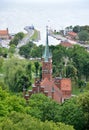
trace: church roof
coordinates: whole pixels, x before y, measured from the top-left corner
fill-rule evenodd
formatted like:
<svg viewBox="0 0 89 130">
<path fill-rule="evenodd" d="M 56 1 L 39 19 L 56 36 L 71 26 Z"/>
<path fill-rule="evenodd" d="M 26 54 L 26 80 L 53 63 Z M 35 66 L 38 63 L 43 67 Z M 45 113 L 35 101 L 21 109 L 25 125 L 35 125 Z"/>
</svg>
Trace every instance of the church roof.
<svg viewBox="0 0 89 130">
<path fill-rule="evenodd" d="M 41 82 L 41 86 L 44 87 L 44 91 L 48 91 L 48 96 L 51 97 L 52 97 L 52 90 L 54 90 L 54 100 L 58 102 L 60 102 L 61 98 L 62 98 L 62 94 L 58 87 L 54 84 L 54 81 L 51 81 L 46 78 Z"/>
</svg>

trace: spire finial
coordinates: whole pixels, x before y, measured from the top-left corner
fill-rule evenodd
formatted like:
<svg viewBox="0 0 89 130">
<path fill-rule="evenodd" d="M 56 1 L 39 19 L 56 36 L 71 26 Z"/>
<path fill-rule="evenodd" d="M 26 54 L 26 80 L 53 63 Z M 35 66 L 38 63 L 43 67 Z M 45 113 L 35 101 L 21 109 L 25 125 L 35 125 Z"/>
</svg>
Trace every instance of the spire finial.
<svg viewBox="0 0 89 130">
<path fill-rule="evenodd" d="M 48 45 L 48 26 L 46 26 L 46 45 Z"/>
</svg>

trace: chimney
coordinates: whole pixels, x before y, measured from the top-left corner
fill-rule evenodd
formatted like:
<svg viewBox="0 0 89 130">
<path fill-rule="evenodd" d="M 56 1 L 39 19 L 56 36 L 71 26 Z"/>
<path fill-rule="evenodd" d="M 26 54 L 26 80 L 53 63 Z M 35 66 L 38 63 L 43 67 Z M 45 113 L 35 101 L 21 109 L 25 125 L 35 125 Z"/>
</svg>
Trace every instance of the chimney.
<svg viewBox="0 0 89 130">
<path fill-rule="evenodd" d="M 44 93 L 44 86 L 41 86 L 40 88 L 40 92 Z"/>
<path fill-rule="evenodd" d="M 33 92 L 31 91 L 33 90 L 28 90 L 29 98 L 31 96 Z"/>
<path fill-rule="evenodd" d="M 45 96 L 49 97 L 48 96 L 48 91 L 44 91 Z"/>
<path fill-rule="evenodd" d="M 33 93 L 37 93 L 37 85 L 36 87 L 33 83 L 32 88 Z"/>
<path fill-rule="evenodd" d="M 27 103 L 28 103 L 29 95 L 27 94 L 26 93 L 25 98 Z"/>
</svg>

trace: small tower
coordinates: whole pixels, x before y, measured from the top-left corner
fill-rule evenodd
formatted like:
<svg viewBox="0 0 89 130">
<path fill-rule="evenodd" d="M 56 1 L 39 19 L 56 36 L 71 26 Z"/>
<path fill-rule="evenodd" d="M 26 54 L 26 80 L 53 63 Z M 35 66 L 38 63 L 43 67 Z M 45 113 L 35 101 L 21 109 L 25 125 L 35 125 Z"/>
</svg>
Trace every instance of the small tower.
<svg viewBox="0 0 89 130">
<path fill-rule="evenodd" d="M 48 27 L 46 27 L 46 43 L 44 53 L 42 59 L 42 80 L 45 80 L 43 79 L 48 78 L 48 80 L 52 80 L 52 56 L 50 50 L 49 52 L 48 38 Z"/>
</svg>

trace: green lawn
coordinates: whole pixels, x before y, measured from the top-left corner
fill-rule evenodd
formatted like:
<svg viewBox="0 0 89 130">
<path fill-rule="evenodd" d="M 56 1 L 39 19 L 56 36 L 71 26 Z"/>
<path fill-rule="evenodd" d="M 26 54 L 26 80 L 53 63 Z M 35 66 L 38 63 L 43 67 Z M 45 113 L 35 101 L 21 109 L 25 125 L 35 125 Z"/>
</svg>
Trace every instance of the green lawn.
<svg viewBox="0 0 89 130">
<path fill-rule="evenodd" d="M 81 93 L 80 90 L 81 89 L 77 86 L 73 86 L 72 89 L 72 93 L 73 95 L 77 95 Z"/>
<path fill-rule="evenodd" d="M 38 40 L 38 31 L 36 30 L 34 30 L 34 34 L 29 38 L 32 40 Z"/>
<path fill-rule="evenodd" d="M 78 86 L 73 83 L 72 86 L 72 94 L 74 95 L 78 95 L 85 92 L 89 91 L 89 85 L 85 86 L 87 87 L 82 86 L 82 88 L 78 88 L 80 87 Z"/>
</svg>

